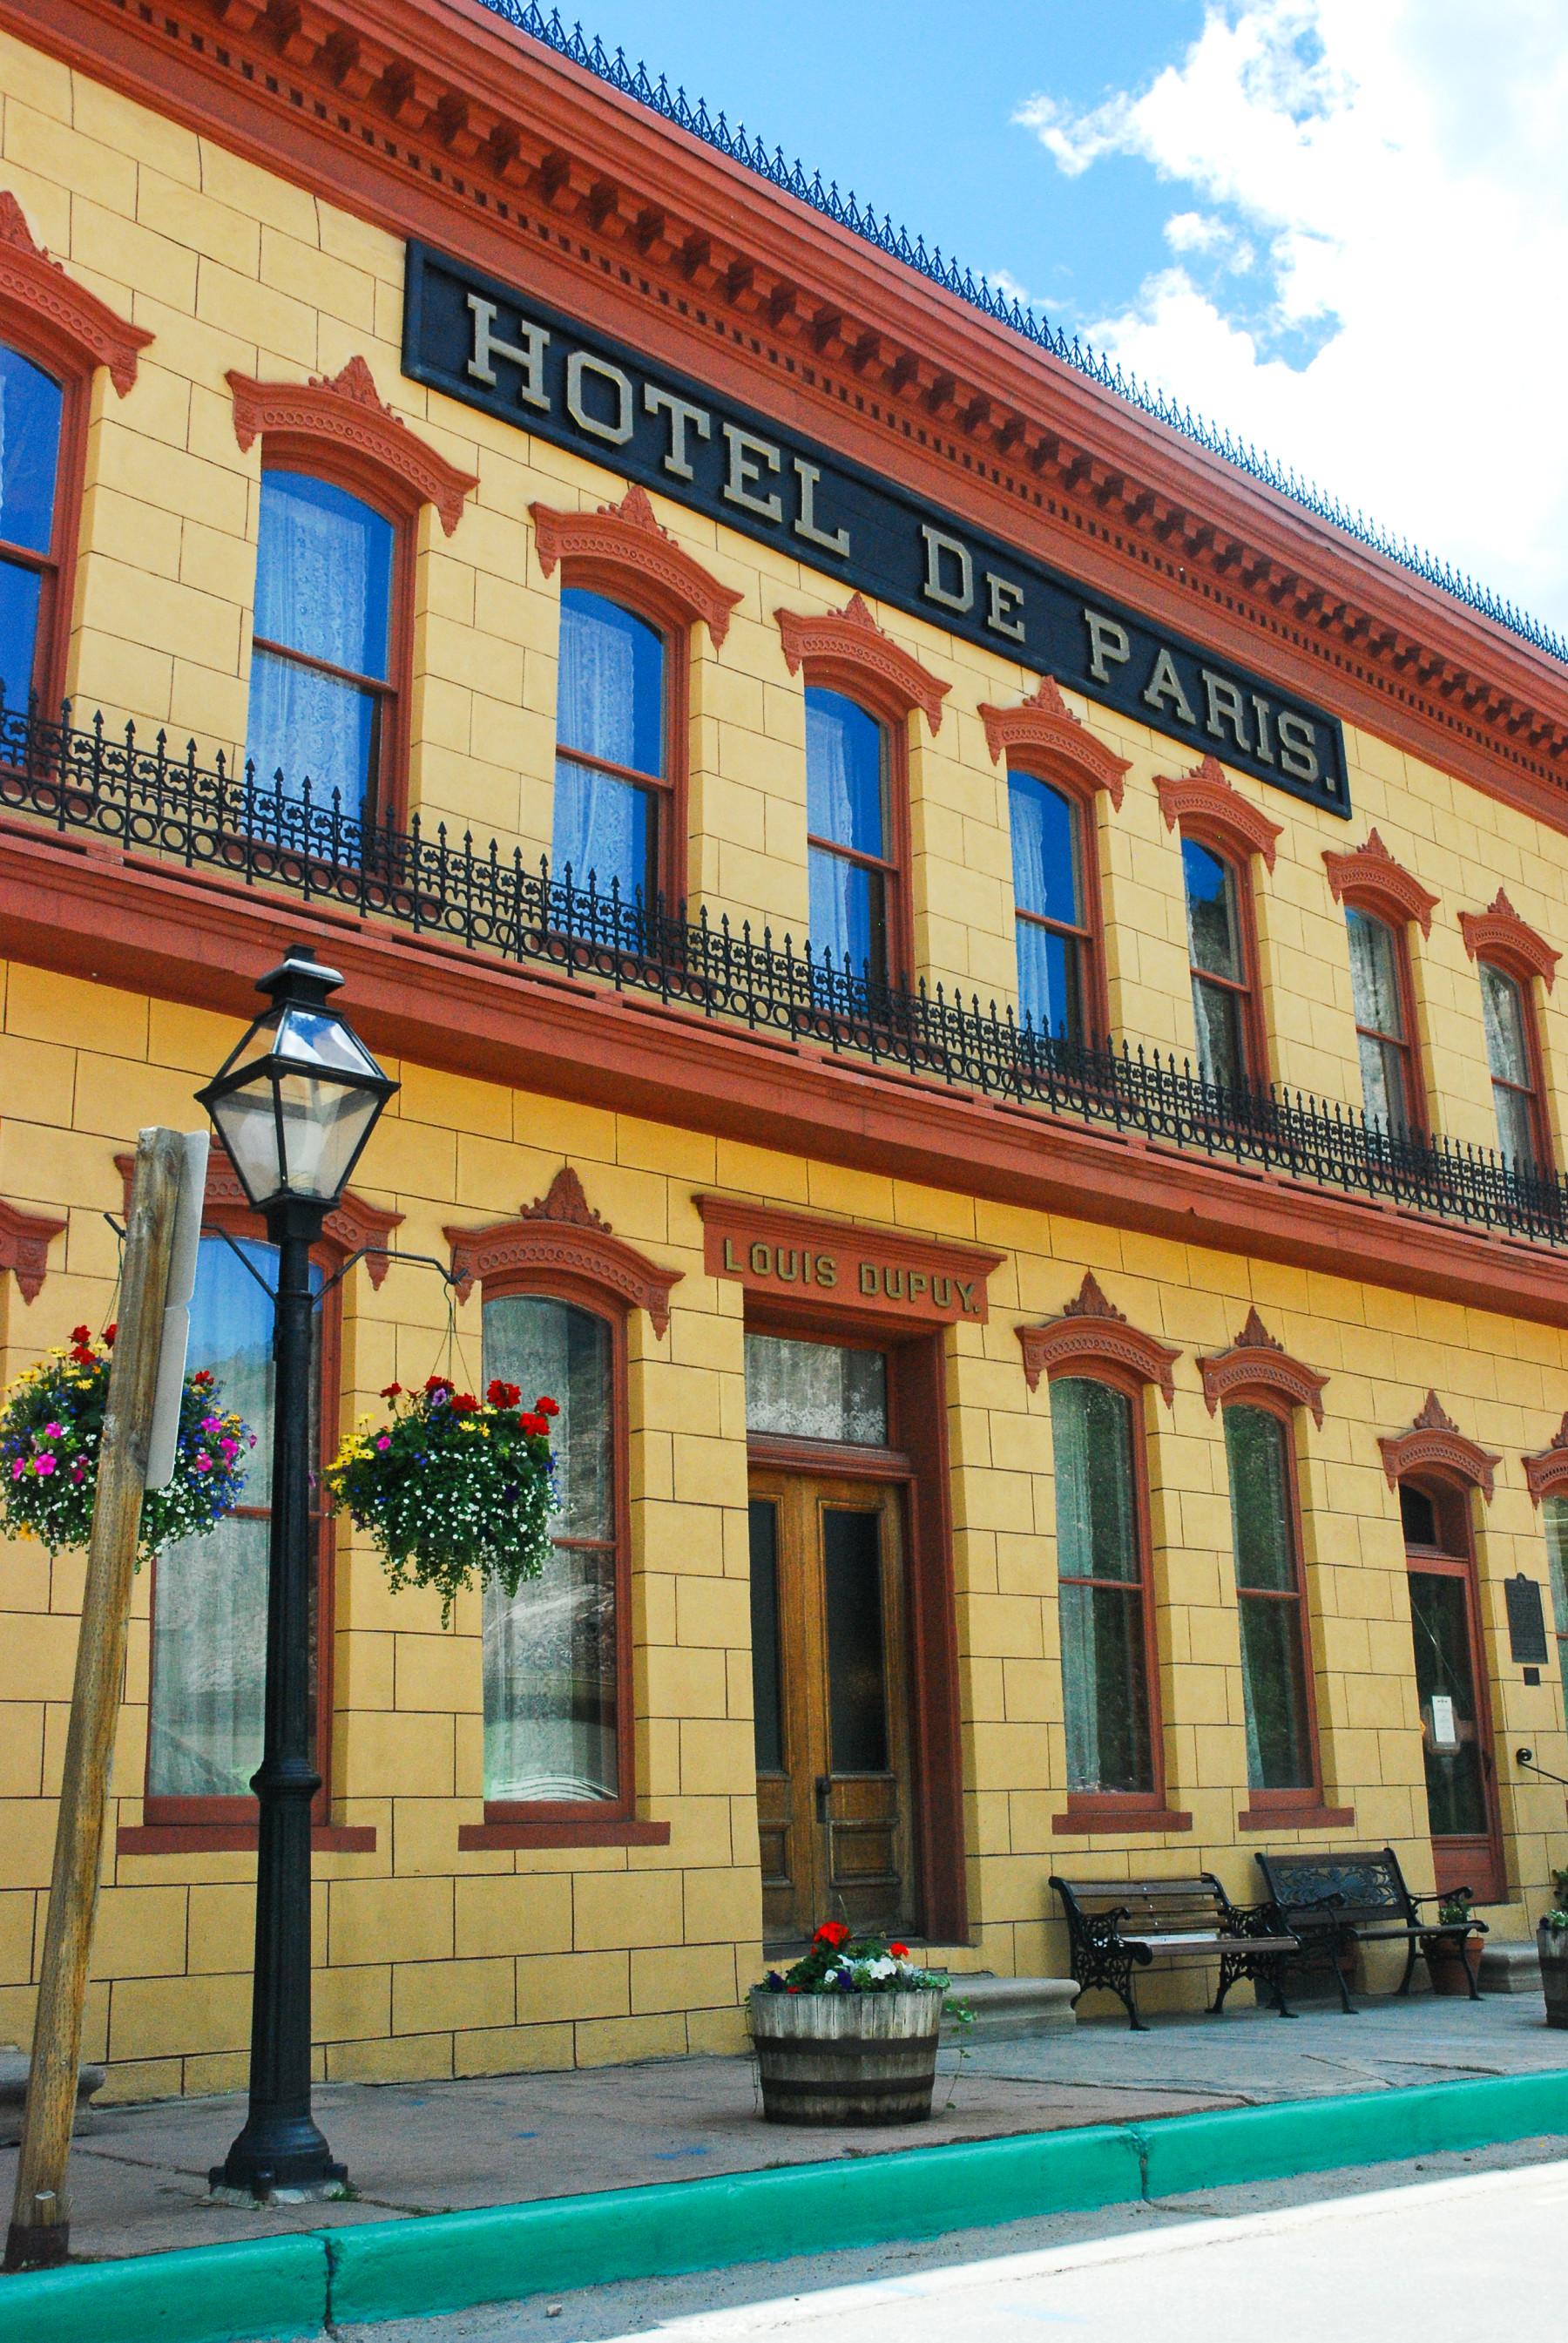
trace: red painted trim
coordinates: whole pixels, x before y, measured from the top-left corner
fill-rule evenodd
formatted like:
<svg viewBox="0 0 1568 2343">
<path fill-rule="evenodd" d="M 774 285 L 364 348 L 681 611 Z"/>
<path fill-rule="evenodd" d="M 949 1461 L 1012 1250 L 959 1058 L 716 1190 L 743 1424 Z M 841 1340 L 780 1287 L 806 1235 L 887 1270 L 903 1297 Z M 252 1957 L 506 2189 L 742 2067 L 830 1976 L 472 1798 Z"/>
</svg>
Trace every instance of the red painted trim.
<svg viewBox="0 0 1568 2343">
<path fill-rule="evenodd" d="M 888 1358 L 892 1432 L 915 1468 L 906 1503 L 910 1726 L 916 1791 L 914 1829 L 925 1934 L 937 1943 L 963 1944 L 969 1934 L 964 1812 L 963 1721 L 960 1685 L 944 1340 L 935 1332 L 891 1346 Z"/>
<path fill-rule="evenodd" d="M 744 596 L 722 585 L 660 525 L 644 488 L 634 483 L 618 505 L 606 503 L 591 513 L 557 510 L 541 503 L 530 504 L 539 564 L 547 579 L 559 564 L 568 570 L 565 582 L 591 588 L 621 598 L 629 590 L 660 625 L 677 629 L 703 622 L 717 650 L 725 641 L 731 614 Z"/>
<path fill-rule="evenodd" d="M 337 1251 L 340 1261 L 367 1246 L 384 1244 L 406 1218 L 402 1212 L 374 1204 L 348 1188 L 323 1223 L 323 1246 Z M 209 1153 L 204 1196 L 204 1221 L 210 1217 L 216 1225 L 226 1220 L 246 1222 L 245 1234 L 262 1235 L 262 1222 L 251 1214 L 248 1201 L 230 1161 L 219 1144 L 215 1144 Z M 114 1158 L 123 1182 L 123 1211 L 128 1215 L 135 1156 L 122 1151 Z M 385 1257 L 372 1254 L 365 1264 L 372 1288 L 380 1289 L 391 1262 Z"/>
<path fill-rule="evenodd" d="M 212 1852 L 249 1852 L 257 1848 L 258 1825 L 237 1821 L 119 1826 L 116 1835 L 116 1855 L 190 1855 Z M 377 1845 L 377 1831 L 375 1825 L 312 1825 L 311 1845 L 314 1853 L 375 1853 Z M 245 1801 L 253 1809 L 255 1801 Z"/>
<path fill-rule="evenodd" d="M 136 383 L 139 353 L 156 338 L 150 330 L 131 324 L 66 275 L 64 266 L 32 238 L 20 204 L 10 191 L 0 188 L 0 307 L 29 315 L 37 335 L 72 371 L 83 373 L 106 366 L 117 394 L 123 398 Z"/>
<path fill-rule="evenodd" d="M 786 399 L 840 451 L 1004 535 L 1039 542 L 1043 558 L 1250 663 L 1317 699 L 1330 682 L 1340 711 L 1507 801 L 1568 827 L 1568 728 L 1559 671 L 1549 658 L 1050 358 L 940 288 L 892 266 L 858 239 L 518 35 L 467 0 L 314 0 L 282 40 L 249 0 L 229 0 L 220 34 L 205 15 L 130 15 L 112 0 L 55 0 L 42 21 L 29 0 L 0 0 L 0 19 L 97 78 L 398 234 L 417 233 L 550 298 L 765 411 Z"/>
<path fill-rule="evenodd" d="M 1046 676 L 1032 695 L 1010 709 L 982 702 L 978 709 L 993 763 L 1006 753 L 1008 761 L 1054 781 L 1069 778 L 1089 790 L 1104 789 L 1118 812 L 1121 808 L 1130 760 L 1115 756 L 1070 710 L 1053 678 Z"/>
<path fill-rule="evenodd" d="M 1565 1413 L 1557 1431 L 1543 1451 L 1523 1458 L 1526 1484 L 1537 1508 L 1544 1496 L 1568 1493 L 1568 1413 Z"/>
<path fill-rule="evenodd" d="M 1292 1829 L 1355 1829 L 1355 1809 L 1352 1806 L 1330 1806 L 1320 1804 L 1288 1805 L 1283 1802 L 1293 1794 L 1251 1791 L 1251 1806 L 1238 1813 L 1235 1825 L 1239 1832 L 1257 1832 Z"/>
<path fill-rule="evenodd" d="M 800 1303 L 839 1318 L 886 1318 L 905 1334 L 925 1324 L 985 1323 L 990 1312 L 985 1281 L 1006 1259 L 1000 1253 L 857 1223 L 767 1207 L 731 1198 L 699 1193 L 694 1199 L 704 1226 L 705 1268 L 711 1276 L 732 1278 L 791 1312 Z M 775 1258 L 784 1251 L 802 1274 L 779 1284 L 774 1272 L 757 1268 L 753 1252 L 760 1247 Z M 833 1282 L 802 1272 L 806 1262 L 833 1264 Z M 924 1282 L 918 1298 L 907 1292 L 911 1280 Z M 885 1272 L 868 1287 L 862 1270 Z M 948 1285 L 953 1297 L 945 1302 L 933 1288 Z M 892 1277 L 900 1280 L 901 1292 L 888 1291 Z M 856 1264 L 856 1274 L 845 1275 L 846 1262 Z"/>
<path fill-rule="evenodd" d="M 1211 1416 L 1223 1403 L 1267 1394 L 1284 1400 L 1289 1406 L 1308 1406 L 1321 1429 L 1324 1415 L 1322 1393 L 1329 1379 L 1285 1353 L 1282 1345 L 1269 1334 L 1254 1307 L 1230 1350 L 1199 1360 L 1199 1367 L 1208 1410 Z"/>
<path fill-rule="evenodd" d="M 487 1816 L 493 1813 L 498 1819 L 458 1825 L 458 1851 L 502 1851 L 511 1849 L 668 1845 L 671 1835 L 670 1823 L 627 1817 L 601 1820 L 583 1819 L 555 1821 L 511 1818 L 510 1809 L 487 1806 Z"/>
<path fill-rule="evenodd" d="M 1561 954 L 1521 918 L 1502 888 L 1483 913 L 1462 911 L 1458 918 L 1467 951 L 1472 960 L 1491 960 L 1512 974 L 1528 990 L 1532 978 L 1539 977 L 1550 991 Z"/>
<path fill-rule="evenodd" d="M 33 671 L 27 678 L 10 679 L 10 702 L 19 706 L 32 691 L 45 709 L 56 708 L 67 694 L 75 580 L 80 544 L 92 369 L 103 360 L 62 327 L 48 301 L 35 298 L 25 270 L 6 269 L 6 259 L 20 260 L 19 246 L 6 242 L 6 219 L 38 257 L 52 286 L 57 270 L 31 241 L 13 196 L 0 189 L 0 339 L 46 372 L 62 390 L 51 543 L 38 570 L 41 584 Z"/>
<path fill-rule="evenodd" d="M 1389 1286 L 1549 1324 L 1568 1325 L 1568 1262 L 1550 1249 L 1432 1222 L 1275 1173 L 1235 1166 L 976 1095 L 551 974 L 516 967 L 313 905 L 298 905 L 203 875 L 58 840 L 21 821 L 0 820 L 0 925 L 16 959 L 248 1020 L 255 979 L 297 940 L 309 940 L 349 980 L 357 1029 L 377 1053 L 707 1132 L 912 1182 Z"/>
<path fill-rule="evenodd" d="M 14 1272 L 25 1302 L 30 1305 L 39 1292 L 47 1272 L 47 1253 L 51 1241 L 65 1232 L 67 1222 L 20 1209 L 0 1197 L 0 1277 L 7 1269 Z"/>
<path fill-rule="evenodd" d="M 1260 853 L 1271 874 L 1283 826 L 1270 820 L 1230 784 L 1217 760 L 1210 754 L 1183 776 L 1159 776 L 1155 787 L 1167 828 L 1216 845 L 1214 850 L 1245 868 L 1251 855 Z"/>
<path fill-rule="evenodd" d="M 1395 1488 L 1402 1478 L 1425 1470 L 1433 1470 L 1478 1488 L 1488 1503 L 1493 1495 L 1495 1469 L 1502 1458 L 1486 1451 L 1462 1434 L 1432 1390 L 1411 1428 L 1399 1434 L 1378 1439 L 1389 1487 Z"/>
<path fill-rule="evenodd" d="M 774 612 L 790 674 L 804 671 L 807 683 L 844 692 L 890 721 L 900 722 L 920 709 L 933 736 L 940 729 L 943 701 L 951 686 L 935 677 L 879 626 L 863 598 L 856 592 L 839 613 L 817 615 L 779 608 Z"/>
<path fill-rule="evenodd" d="M 243 452 L 262 437 L 266 460 L 276 461 L 285 442 L 330 449 L 329 463 L 337 469 L 347 465 L 376 479 L 380 495 L 410 517 L 426 502 L 435 505 L 448 538 L 456 531 L 467 495 L 477 486 L 477 477 L 460 471 L 418 437 L 379 397 L 367 361 L 356 354 L 335 377 L 315 376 L 304 384 L 260 381 L 231 369 L 225 377 L 232 394 L 236 437 Z"/>
<path fill-rule="evenodd" d="M 749 1464 L 766 1470 L 810 1472 L 825 1477 L 869 1479 L 883 1483 L 911 1481 L 915 1467 L 906 1451 L 773 1434 L 749 1433 L 747 1444 Z M 859 1330 L 840 1326 L 837 1331 L 841 1335 Z"/>
<path fill-rule="evenodd" d="M 466 1300 L 475 1280 L 501 1291 L 503 1281 L 558 1272 L 597 1290 L 619 1313 L 628 1307 L 647 1310 L 656 1335 L 662 1339 L 668 1326 L 670 1292 L 685 1272 L 664 1269 L 613 1234 L 608 1223 L 588 1208 L 578 1174 L 568 1166 L 558 1172 L 548 1194 L 523 1210 L 517 1219 L 474 1228 L 449 1225 L 443 1232 L 451 1248 L 452 1271 L 461 1281 L 457 1298 Z"/>
<path fill-rule="evenodd" d="M 1322 857 L 1335 900 L 1375 913 L 1398 933 L 1411 920 L 1419 922 L 1423 937 L 1430 937 L 1432 916 L 1440 900 L 1392 857 L 1374 827 L 1362 845 L 1352 851 L 1324 850 Z"/>
<path fill-rule="evenodd" d="M 1137 1796 L 1121 1794 L 1068 1793 L 1067 1811 L 1051 1816 L 1052 1835 L 1086 1836 L 1189 1833 L 1194 1825 L 1191 1812 L 1166 1807 L 1162 1803 L 1150 1804 Z"/>
<path fill-rule="evenodd" d="M 1024 1373 L 1030 1391 L 1037 1389 L 1042 1373 L 1050 1378 L 1108 1369 L 1114 1374 L 1130 1376 L 1136 1384 L 1152 1383 L 1159 1388 L 1168 1407 L 1173 1407 L 1173 1367 L 1182 1353 L 1131 1325 L 1124 1313 L 1111 1305 L 1091 1272 L 1086 1272 L 1079 1293 L 1059 1318 L 1043 1325 L 1020 1325 L 1015 1329 L 1022 1350 Z"/>
</svg>

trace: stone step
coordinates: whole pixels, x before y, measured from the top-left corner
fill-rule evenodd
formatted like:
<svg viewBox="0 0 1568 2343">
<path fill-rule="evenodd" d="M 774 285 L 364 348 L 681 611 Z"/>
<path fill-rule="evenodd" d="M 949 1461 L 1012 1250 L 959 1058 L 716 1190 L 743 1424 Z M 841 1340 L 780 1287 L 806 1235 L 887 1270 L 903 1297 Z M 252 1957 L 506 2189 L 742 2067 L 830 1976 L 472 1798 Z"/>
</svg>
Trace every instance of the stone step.
<svg viewBox="0 0 1568 2343">
<path fill-rule="evenodd" d="M 30 2063 L 28 2054 L 13 2046 L 0 2046 L 0 2147 L 17 2146 L 20 2140 Z M 94 2131 L 97 2126 L 88 2103 L 105 2081 L 105 2069 L 99 2066 L 84 2063 L 79 2069 L 75 2116 L 73 2129 L 77 2136 Z"/>
<path fill-rule="evenodd" d="M 959 2027 L 953 2020 L 944 2021 L 944 2032 L 950 2038 L 960 2033 L 970 2038 L 991 2040 L 1022 2038 L 1076 2025 L 1076 2014 L 1071 2005 L 1078 1987 L 1070 1977 L 1041 1976 L 1006 1977 L 987 1974 L 953 1976 L 952 1996 L 968 2003 L 975 2014 L 972 2026 Z"/>
<path fill-rule="evenodd" d="M 1541 1991 L 1541 1974 L 1537 1948 L 1534 1940 L 1487 1940 L 1483 1946 L 1477 1981 L 1483 1994 L 1533 1993 Z"/>
</svg>

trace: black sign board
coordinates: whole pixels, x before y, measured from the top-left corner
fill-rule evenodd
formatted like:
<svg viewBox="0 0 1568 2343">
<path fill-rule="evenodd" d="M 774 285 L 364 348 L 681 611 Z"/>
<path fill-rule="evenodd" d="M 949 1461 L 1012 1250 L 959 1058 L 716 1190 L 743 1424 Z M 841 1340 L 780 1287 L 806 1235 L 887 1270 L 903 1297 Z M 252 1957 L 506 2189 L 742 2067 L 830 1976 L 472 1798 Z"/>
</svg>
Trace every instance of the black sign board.
<svg viewBox="0 0 1568 2343">
<path fill-rule="evenodd" d="M 1342 817 L 1351 812 L 1342 733 L 1337 720 L 1213 653 L 1209 653 L 865 470 L 449 257 L 415 242 L 407 249 L 403 364 L 406 374 L 764 541 L 829 577 L 995 651 L 1184 743 Z"/>
<path fill-rule="evenodd" d="M 1512 1660 L 1520 1664 L 1538 1664 L 1547 1662 L 1548 1649 L 1541 1585 L 1522 1573 L 1504 1582 Z"/>
</svg>

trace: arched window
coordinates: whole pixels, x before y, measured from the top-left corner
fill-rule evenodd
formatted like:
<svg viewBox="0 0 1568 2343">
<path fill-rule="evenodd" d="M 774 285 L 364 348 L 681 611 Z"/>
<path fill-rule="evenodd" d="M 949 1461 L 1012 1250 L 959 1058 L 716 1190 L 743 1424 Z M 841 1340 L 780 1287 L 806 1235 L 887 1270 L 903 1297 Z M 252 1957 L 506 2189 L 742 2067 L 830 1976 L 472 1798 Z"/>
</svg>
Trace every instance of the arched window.
<svg viewBox="0 0 1568 2343">
<path fill-rule="evenodd" d="M 76 389 L 8 342 L 0 339 L 0 693 L 8 708 L 25 708 L 32 693 L 52 704 L 59 686 L 58 642 L 62 569 L 66 551 L 67 506 L 61 459 Z"/>
<path fill-rule="evenodd" d="M 630 904 L 659 895 L 671 852 L 671 766 L 666 638 L 637 612 L 592 590 L 567 583 L 561 592 L 559 680 L 552 862 L 556 877 Z"/>
<path fill-rule="evenodd" d="M 1196 838 L 1183 835 L 1181 846 L 1199 1074 L 1204 1082 L 1221 1089 L 1241 1088 L 1261 1076 L 1251 919 L 1245 870 Z"/>
<path fill-rule="evenodd" d="M 1223 1407 L 1241 1635 L 1248 1775 L 1255 1809 L 1266 1802 L 1282 1808 L 1318 1804 L 1319 1782 L 1309 1631 L 1300 1550 L 1294 1443 L 1289 1416 L 1261 1403 L 1240 1402 Z"/>
<path fill-rule="evenodd" d="M 1525 1175 L 1539 1174 L 1550 1166 L 1543 1108 L 1540 1051 L 1532 1000 L 1522 978 L 1494 962 L 1483 960 L 1478 963 L 1488 1059 L 1500 1151 L 1509 1168 Z"/>
<path fill-rule="evenodd" d="M 813 953 L 827 956 L 832 967 L 875 984 L 888 983 L 902 957 L 901 873 L 896 850 L 892 785 L 893 736 L 889 727 L 841 691 L 809 684 L 805 693 L 809 854 L 809 934 Z"/>
<path fill-rule="evenodd" d="M 393 809 L 402 733 L 401 676 L 394 673 L 395 631 L 406 593 L 397 524 L 376 507 L 328 480 L 291 467 L 268 465 L 263 469 L 246 752 L 263 790 L 281 784 L 285 795 L 297 798 L 308 779 L 314 808 L 329 812 L 336 799 L 345 819 L 370 821 L 387 819 Z"/>
<path fill-rule="evenodd" d="M 1346 910 L 1352 991 L 1365 1111 L 1369 1122 L 1397 1136 L 1421 1127 L 1424 1119 L 1415 1047 L 1407 943 L 1404 931 L 1370 910 L 1352 904 Z"/>
<path fill-rule="evenodd" d="M 624 1364 L 621 1324 L 576 1302 L 540 1291 L 487 1295 L 483 1315 L 484 1374 L 518 1384 L 528 1403 L 543 1393 L 558 1402 L 552 1439 L 561 1504 L 544 1574 L 511 1595 L 487 1583 L 484 1608 L 485 1795 L 487 1808 L 548 1808 L 559 1816 L 622 1804 L 628 1787 L 622 1747 L 629 1727 L 628 1634 L 624 1587 Z"/>
<path fill-rule="evenodd" d="M 1039 1034 L 1081 1043 L 1092 1038 L 1097 1021 L 1093 876 L 1087 865 L 1086 811 L 1075 798 L 1030 772 L 1010 769 L 1008 778 L 1020 1019 Z"/>
<path fill-rule="evenodd" d="M 1100 1378 L 1061 1374 L 1050 1381 L 1068 1787 L 1070 1795 L 1153 1796 L 1159 1786 L 1151 1658 L 1152 1641 L 1148 1581 L 1148 1537 L 1141 1433 L 1135 1417 L 1141 1397 Z"/>
</svg>

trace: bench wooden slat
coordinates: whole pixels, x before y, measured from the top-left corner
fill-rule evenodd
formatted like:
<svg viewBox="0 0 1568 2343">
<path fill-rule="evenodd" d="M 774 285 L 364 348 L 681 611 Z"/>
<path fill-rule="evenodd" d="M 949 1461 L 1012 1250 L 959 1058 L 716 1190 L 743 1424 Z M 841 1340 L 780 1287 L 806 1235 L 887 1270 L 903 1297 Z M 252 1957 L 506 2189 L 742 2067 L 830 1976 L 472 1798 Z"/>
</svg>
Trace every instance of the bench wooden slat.
<svg viewBox="0 0 1568 2343">
<path fill-rule="evenodd" d="M 1345 2011 L 1353 2007 L 1337 1956 L 1343 1946 L 1365 1942 L 1404 1942 L 1407 1947 L 1405 1972 L 1397 1993 L 1407 1996 L 1420 1945 L 1430 1938 L 1485 1931 L 1485 1924 L 1470 1919 L 1461 1923 L 1420 1919 L 1420 1905 L 1436 1898 L 1417 1898 L 1408 1889 L 1393 1848 L 1320 1853 L 1259 1853 L 1257 1858 L 1276 1918 L 1302 1939 L 1303 1963 L 1326 1960 L 1332 1965 Z M 1472 1998 L 1480 1998 L 1473 1975 L 1470 1978 Z"/>
<path fill-rule="evenodd" d="M 1144 2030 L 1137 2008 L 1133 1971 L 1158 1959 L 1219 1959 L 1220 1977 L 1212 2009 L 1218 2014 L 1231 1986 L 1244 1976 L 1272 1990 L 1282 2015 L 1289 2015 L 1282 1986 L 1284 1961 L 1300 1950 L 1300 1939 L 1292 1934 L 1266 1931 L 1266 1907 L 1237 1907 L 1214 1875 L 1125 1880 L 1051 1878 L 1068 1917 L 1073 1974 L 1081 1993 L 1102 1985 L 1120 1996 L 1134 2029 Z"/>
</svg>

